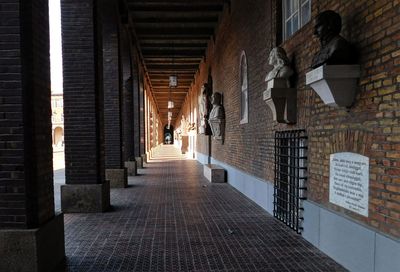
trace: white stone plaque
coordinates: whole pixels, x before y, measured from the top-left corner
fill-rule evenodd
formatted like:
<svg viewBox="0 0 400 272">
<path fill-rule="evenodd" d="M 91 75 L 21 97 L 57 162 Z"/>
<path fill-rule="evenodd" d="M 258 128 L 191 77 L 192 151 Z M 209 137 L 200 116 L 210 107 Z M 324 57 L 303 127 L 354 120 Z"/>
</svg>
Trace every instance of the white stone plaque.
<svg viewBox="0 0 400 272">
<path fill-rule="evenodd" d="M 362 215 L 368 217 L 369 184 L 369 158 L 355 153 L 345 152 L 341 153 L 330 154 L 330 176 L 329 199 L 330 202 Z"/>
</svg>

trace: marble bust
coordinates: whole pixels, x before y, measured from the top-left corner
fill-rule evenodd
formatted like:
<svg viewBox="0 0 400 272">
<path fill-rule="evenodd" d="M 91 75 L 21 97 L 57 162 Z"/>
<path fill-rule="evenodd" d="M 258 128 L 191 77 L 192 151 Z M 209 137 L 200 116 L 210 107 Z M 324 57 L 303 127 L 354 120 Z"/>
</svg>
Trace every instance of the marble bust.
<svg viewBox="0 0 400 272">
<path fill-rule="evenodd" d="M 320 51 L 315 55 L 312 61 L 311 67 L 316 68 L 322 65 L 331 65 L 356 64 L 356 53 L 352 45 L 341 36 L 340 33 L 342 26 L 342 21 L 339 14 L 331 10 L 327 10 L 317 15 L 314 24 L 314 35 L 319 39 L 321 47 Z"/>
<path fill-rule="evenodd" d="M 223 107 L 221 103 L 222 101 L 222 97 L 221 93 L 217 92 L 215 92 L 211 97 L 211 102 L 213 106 L 213 107 L 210 113 L 210 120 L 215 119 L 222 119 L 226 116 L 224 116 L 224 111 Z"/>
<path fill-rule="evenodd" d="M 267 75 L 265 79 L 266 82 L 276 79 L 284 80 L 286 86 L 272 86 L 275 87 L 285 87 L 289 88 L 290 87 L 289 80 L 288 80 L 290 76 L 292 76 L 294 72 L 290 66 L 290 62 L 288 58 L 284 49 L 280 47 L 276 47 L 271 50 L 271 51 L 269 55 L 268 63 L 273 66 L 273 68 Z"/>
</svg>

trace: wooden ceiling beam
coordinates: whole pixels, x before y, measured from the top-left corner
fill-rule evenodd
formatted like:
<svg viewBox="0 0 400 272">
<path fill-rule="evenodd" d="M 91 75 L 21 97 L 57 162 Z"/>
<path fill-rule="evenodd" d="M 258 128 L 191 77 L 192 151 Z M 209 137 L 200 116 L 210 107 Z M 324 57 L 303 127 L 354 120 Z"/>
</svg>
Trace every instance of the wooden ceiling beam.
<svg viewBox="0 0 400 272">
<path fill-rule="evenodd" d="M 159 24 L 161 23 L 156 21 L 151 22 L 141 23 L 135 22 L 135 27 L 138 29 L 157 29 L 161 26 L 164 28 L 168 28 L 168 29 L 172 28 L 177 29 L 192 28 L 197 28 L 212 29 L 215 24 L 215 22 L 176 22 L 169 20 L 171 21 L 165 22 L 160 22 L 163 24 Z"/>
<path fill-rule="evenodd" d="M 153 80 L 164 80 L 169 82 L 169 75 L 162 74 L 160 75 L 156 74 L 152 74 L 150 78 Z M 186 75 L 182 75 L 178 76 L 178 81 L 183 80 L 192 80 L 195 78 L 191 75 L 185 74 Z"/>
<path fill-rule="evenodd" d="M 160 37 L 143 38 L 139 41 L 142 43 L 160 44 L 165 43 L 176 44 L 195 43 L 203 43 L 208 44 L 208 42 L 209 38 L 207 37 L 204 38 L 200 37 L 195 37 L 189 38 L 181 37 L 175 36 L 177 37 L 172 36 L 168 37 L 158 36 Z"/>
<path fill-rule="evenodd" d="M 198 49 L 197 50 L 201 49 L 203 50 L 207 47 L 207 43 L 202 43 L 196 42 L 192 43 L 186 42 L 188 43 L 177 43 L 169 42 L 159 43 L 161 42 L 147 43 L 141 42 L 141 48 L 144 49 L 158 49 L 160 48 L 164 50 L 184 50 L 187 48 L 194 50 Z"/>
<path fill-rule="evenodd" d="M 214 27 L 187 27 L 183 26 L 175 27 L 166 27 L 162 25 L 158 25 L 158 27 L 146 27 L 136 28 L 137 33 L 139 37 L 142 36 L 167 35 L 190 36 L 209 36 L 213 35 L 214 31 Z"/>
<path fill-rule="evenodd" d="M 163 16 L 149 14 L 146 16 L 138 12 L 135 18 L 135 24 L 140 25 L 140 24 L 151 23 L 212 23 L 214 24 L 218 22 L 218 16 L 215 14 L 203 14 L 188 16 L 181 16 L 183 15 L 175 16 L 171 16 L 171 14 L 164 14 Z"/>
<path fill-rule="evenodd" d="M 182 64 L 176 63 L 172 64 L 168 63 L 159 63 L 157 64 L 147 64 L 147 68 L 150 70 L 178 70 L 194 70 L 198 69 L 198 65 L 188 64 Z"/>
<path fill-rule="evenodd" d="M 193 11 L 200 12 L 198 11 L 205 12 L 222 12 L 223 8 L 223 4 L 219 3 L 185 1 L 185 2 L 162 1 L 158 2 L 138 2 L 129 2 L 128 7 L 131 12 L 174 12 L 180 13 L 181 12 L 189 12 Z"/>
</svg>

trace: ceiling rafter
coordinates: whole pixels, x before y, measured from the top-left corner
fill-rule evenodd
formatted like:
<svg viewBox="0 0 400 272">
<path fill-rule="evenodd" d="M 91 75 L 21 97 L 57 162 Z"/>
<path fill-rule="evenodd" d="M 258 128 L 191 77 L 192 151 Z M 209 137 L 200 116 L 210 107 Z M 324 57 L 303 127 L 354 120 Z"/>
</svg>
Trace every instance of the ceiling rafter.
<svg viewBox="0 0 400 272">
<path fill-rule="evenodd" d="M 221 14 L 228 0 L 126 0 L 127 5 L 141 58 L 145 68 L 146 74 L 151 86 L 151 92 L 156 103 L 163 123 L 167 124 L 167 102 L 170 97 L 174 101 L 175 107 L 172 111 L 174 121 L 183 104 L 192 85 L 200 64 L 206 53 L 208 43 L 214 34 Z M 169 77 L 173 74 L 178 76 L 178 88 L 169 88 Z"/>
</svg>

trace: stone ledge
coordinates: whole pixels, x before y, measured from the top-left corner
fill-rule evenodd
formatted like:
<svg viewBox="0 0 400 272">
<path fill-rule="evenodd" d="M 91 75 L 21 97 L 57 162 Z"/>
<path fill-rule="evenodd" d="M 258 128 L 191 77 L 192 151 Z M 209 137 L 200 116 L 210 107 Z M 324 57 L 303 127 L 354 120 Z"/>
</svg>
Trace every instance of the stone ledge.
<svg viewBox="0 0 400 272">
<path fill-rule="evenodd" d="M 212 183 L 225 183 L 226 181 L 226 170 L 220 166 L 215 164 L 205 164 L 203 168 L 203 172 L 205 177 Z"/>
<path fill-rule="evenodd" d="M 0 230 L 0 271 L 14 272 L 51 272 L 64 261 L 65 257 L 64 228 L 64 219 L 63 214 L 59 214 L 41 227 L 34 229 L 6 230 Z"/>
<path fill-rule="evenodd" d="M 110 205 L 110 186 L 109 181 L 106 180 L 104 184 L 69 184 L 61 186 L 61 210 L 65 213 L 89 213 L 104 212 L 109 209 Z"/>
<path fill-rule="evenodd" d="M 129 176 L 136 176 L 137 174 L 137 162 L 135 161 L 126 161 L 124 164 L 124 165 L 127 170 L 128 177 Z"/>
<path fill-rule="evenodd" d="M 106 169 L 105 173 L 106 179 L 107 180 L 110 182 L 110 187 L 113 188 L 126 188 L 128 185 L 127 172 L 127 168 L 122 168 L 124 169 Z"/>
</svg>

